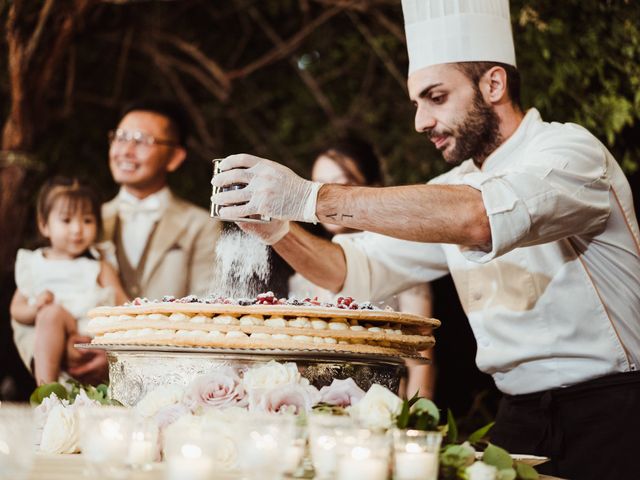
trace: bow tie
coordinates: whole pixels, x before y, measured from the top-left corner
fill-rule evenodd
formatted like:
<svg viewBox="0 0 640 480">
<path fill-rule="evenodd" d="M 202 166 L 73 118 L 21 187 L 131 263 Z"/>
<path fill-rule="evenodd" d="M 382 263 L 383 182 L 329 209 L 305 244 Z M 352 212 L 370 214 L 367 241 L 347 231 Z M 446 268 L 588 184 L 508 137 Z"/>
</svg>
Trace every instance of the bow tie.
<svg viewBox="0 0 640 480">
<path fill-rule="evenodd" d="M 126 198 L 121 199 L 118 205 L 118 211 L 121 218 L 128 221 L 129 220 L 143 218 L 156 221 L 161 215 L 159 198 L 151 197 L 146 199 L 138 201 Z"/>
</svg>

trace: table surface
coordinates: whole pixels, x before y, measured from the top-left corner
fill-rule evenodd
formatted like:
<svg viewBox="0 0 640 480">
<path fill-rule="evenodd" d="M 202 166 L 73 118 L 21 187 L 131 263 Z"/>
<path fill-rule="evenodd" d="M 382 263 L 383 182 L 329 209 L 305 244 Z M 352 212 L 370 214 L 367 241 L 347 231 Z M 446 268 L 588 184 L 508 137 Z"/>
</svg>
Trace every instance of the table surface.
<svg viewBox="0 0 640 480">
<path fill-rule="evenodd" d="M 35 464 L 30 477 L 31 480 L 68 480 L 74 478 L 83 478 L 85 474 L 85 464 L 82 455 L 55 455 L 38 453 L 36 456 Z M 156 463 L 150 471 L 133 471 L 127 480 L 163 480 L 164 465 L 160 463 Z M 540 480 L 561 480 L 555 477 L 540 475 Z"/>
</svg>

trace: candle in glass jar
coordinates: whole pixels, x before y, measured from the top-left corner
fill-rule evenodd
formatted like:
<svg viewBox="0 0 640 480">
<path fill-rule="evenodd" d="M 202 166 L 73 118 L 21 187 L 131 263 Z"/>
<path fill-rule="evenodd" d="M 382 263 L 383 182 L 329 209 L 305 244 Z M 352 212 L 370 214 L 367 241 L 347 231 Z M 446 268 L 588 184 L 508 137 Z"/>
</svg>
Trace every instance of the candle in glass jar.
<svg viewBox="0 0 640 480">
<path fill-rule="evenodd" d="M 130 465 L 144 465 L 153 462 L 154 458 L 154 448 L 155 446 L 151 441 L 144 438 L 144 434 L 137 436 L 137 432 L 132 435 L 131 443 L 129 449 L 129 455 L 128 460 Z"/>
<path fill-rule="evenodd" d="M 408 443 L 406 447 L 405 451 L 396 451 L 395 455 L 394 478 L 398 480 L 436 480 L 438 471 L 438 457 L 436 452 L 432 452 L 422 451 L 418 445 Z M 412 445 L 418 448 L 412 449 Z"/>
<path fill-rule="evenodd" d="M 213 460 L 203 454 L 202 450 L 199 446 L 191 444 L 184 444 L 180 450 L 180 454 L 176 454 L 171 456 L 167 459 L 166 480 L 208 480 L 213 474 Z"/>
<path fill-rule="evenodd" d="M 388 463 L 384 459 L 373 457 L 370 450 L 365 447 L 354 447 L 349 454 L 341 458 L 338 463 L 337 476 L 338 480 L 386 480 L 388 476 Z"/>
</svg>

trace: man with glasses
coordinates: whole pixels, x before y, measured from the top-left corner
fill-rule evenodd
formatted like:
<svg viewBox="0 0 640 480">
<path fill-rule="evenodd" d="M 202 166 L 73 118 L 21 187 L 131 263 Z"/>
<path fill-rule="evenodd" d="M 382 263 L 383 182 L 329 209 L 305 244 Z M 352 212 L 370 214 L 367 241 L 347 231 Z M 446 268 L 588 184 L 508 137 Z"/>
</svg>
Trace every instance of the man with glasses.
<svg viewBox="0 0 640 480">
<path fill-rule="evenodd" d="M 205 295 L 211 286 L 215 257 L 215 246 L 221 225 L 210 218 L 207 211 L 176 196 L 167 185 L 167 175 L 180 167 L 186 158 L 185 145 L 188 121 L 184 112 L 177 104 L 165 101 L 135 102 L 126 108 L 116 130 L 109 133 L 109 164 L 114 181 L 122 187 L 117 196 L 103 206 L 104 229 L 106 238 L 114 241 L 122 283 L 130 297 L 160 298 L 165 295 L 180 297 L 190 294 Z"/>
</svg>

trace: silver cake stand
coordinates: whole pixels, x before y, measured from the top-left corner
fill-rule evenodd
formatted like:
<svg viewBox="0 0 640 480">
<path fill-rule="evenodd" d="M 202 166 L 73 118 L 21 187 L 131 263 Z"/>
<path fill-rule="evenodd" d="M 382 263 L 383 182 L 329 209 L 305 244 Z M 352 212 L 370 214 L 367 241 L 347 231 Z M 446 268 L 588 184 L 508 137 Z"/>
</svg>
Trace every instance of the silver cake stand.
<svg viewBox="0 0 640 480">
<path fill-rule="evenodd" d="M 405 358 L 388 355 L 377 355 L 310 350 L 240 349 L 205 347 L 192 347 L 119 344 L 77 344 L 79 348 L 101 349 L 106 351 L 109 364 L 110 396 L 127 406 L 133 406 L 149 392 L 162 385 L 173 385 L 186 386 L 196 377 L 222 367 L 233 367 L 241 370 L 273 360 L 281 362 L 295 362 L 301 374 L 318 388 L 330 384 L 335 379 L 351 378 L 366 392 L 373 383 L 382 384 L 397 394 L 401 380 L 406 374 Z M 412 362 L 425 363 L 420 357 L 412 358 Z"/>
</svg>

